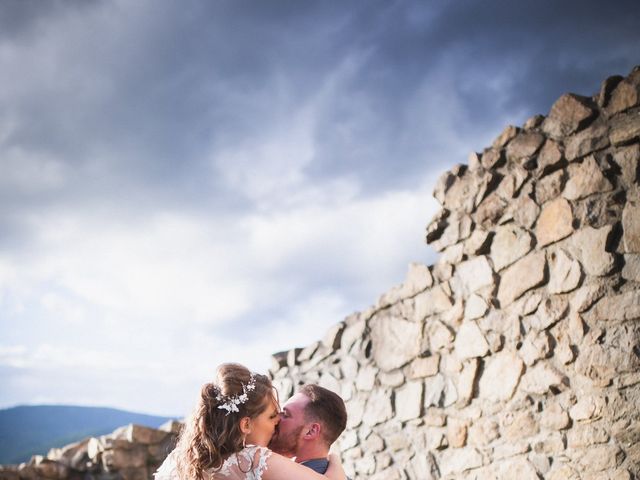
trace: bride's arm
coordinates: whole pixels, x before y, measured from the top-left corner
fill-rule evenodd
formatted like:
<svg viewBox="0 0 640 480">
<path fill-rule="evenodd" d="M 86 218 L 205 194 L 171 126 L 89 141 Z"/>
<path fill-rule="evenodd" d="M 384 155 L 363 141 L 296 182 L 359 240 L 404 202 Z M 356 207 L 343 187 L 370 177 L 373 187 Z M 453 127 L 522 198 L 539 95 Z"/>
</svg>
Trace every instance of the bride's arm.
<svg viewBox="0 0 640 480">
<path fill-rule="evenodd" d="M 331 454 L 329 458 L 330 460 L 329 467 L 325 475 L 320 474 L 307 467 L 275 453 L 272 453 L 267 460 L 267 468 L 263 474 L 263 480 L 325 480 L 328 478 L 332 480 L 347 480 L 340 462 L 336 454 Z"/>
</svg>

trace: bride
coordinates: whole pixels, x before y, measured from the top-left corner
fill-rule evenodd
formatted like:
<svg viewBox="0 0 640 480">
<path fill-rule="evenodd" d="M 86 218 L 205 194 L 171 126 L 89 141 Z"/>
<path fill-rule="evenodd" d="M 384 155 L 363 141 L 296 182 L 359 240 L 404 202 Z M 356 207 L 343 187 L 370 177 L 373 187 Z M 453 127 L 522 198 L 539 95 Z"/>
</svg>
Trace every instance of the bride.
<svg viewBox="0 0 640 480">
<path fill-rule="evenodd" d="M 202 387 L 199 402 L 180 435 L 177 445 L 155 474 L 155 480 L 214 480 L 221 479 L 244 480 L 320 480 L 328 478 L 334 480 L 345 480 L 345 475 L 338 456 L 334 454 L 329 455 L 329 467 L 325 475 L 320 475 L 309 468 L 294 462 L 269 450 L 267 446 L 280 419 L 277 395 L 268 377 L 251 372 L 243 365 L 227 363 L 218 367 L 216 382 L 206 384 Z"/>
</svg>

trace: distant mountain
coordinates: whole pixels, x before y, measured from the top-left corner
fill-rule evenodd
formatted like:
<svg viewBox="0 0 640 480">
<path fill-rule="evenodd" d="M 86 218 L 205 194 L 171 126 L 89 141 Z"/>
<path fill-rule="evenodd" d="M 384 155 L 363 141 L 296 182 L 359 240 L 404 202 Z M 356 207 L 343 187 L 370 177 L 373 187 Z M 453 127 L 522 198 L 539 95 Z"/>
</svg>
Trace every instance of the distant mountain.
<svg viewBox="0 0 640 480">
<path fill-rule="evenodd" d="M 156 428 L 172 418 L 155 416 L 108 408 L 69 406 L 19 406 L 0 411 L 0 464 L 15 464 L 29 460 L 32 455 L 37 454 L 45 455 L 51 448 L 64 446 L 90 436 L 95 436 L 110 433 L 118 427 L 132 423 Z"/>
</svg>

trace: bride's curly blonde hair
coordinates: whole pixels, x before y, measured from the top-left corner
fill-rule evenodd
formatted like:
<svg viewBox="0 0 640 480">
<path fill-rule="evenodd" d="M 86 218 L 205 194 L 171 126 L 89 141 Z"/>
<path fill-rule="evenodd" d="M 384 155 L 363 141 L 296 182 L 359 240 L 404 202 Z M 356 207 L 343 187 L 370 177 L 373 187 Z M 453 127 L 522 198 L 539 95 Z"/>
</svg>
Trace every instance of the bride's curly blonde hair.
<svg viewBox="0 0 640 480">
<path fill-rule="evenodd" d="M 267 408 L 271 399 L 278 401 L 270 379 L 266 375 L 253 374 L 255 388 L 248 392 L 246 402 L 237 405 L 238 412 L 229 412 L 225 409 L 217 408 L 227 402 L 229 398 L 243 394 L 252 377 L 252 373 L 245 367 L 239 364 L 229 363 L 218 366 L 216 382 L 203 385 L 197 406 L 187 420 L 177 442 L 176 453 L 177 472 L 181 479 L 204 480 L 206 471 L 219 469 L 228 456 L 243 449 L 243 437 L 240 427 L 240 419 L 244 417 L 255 418 Z"/>
</svg>

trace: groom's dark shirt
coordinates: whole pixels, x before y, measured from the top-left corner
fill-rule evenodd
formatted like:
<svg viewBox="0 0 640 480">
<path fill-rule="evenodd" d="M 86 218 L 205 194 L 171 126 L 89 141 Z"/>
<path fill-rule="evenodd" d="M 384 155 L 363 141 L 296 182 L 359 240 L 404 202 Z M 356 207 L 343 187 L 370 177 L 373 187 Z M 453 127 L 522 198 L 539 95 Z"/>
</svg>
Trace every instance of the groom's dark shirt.
<svg viewBox="0 0 640 480">
<path fill-rule="evenodd" d="M 319 458 L 317 459 L 311 459 L 300 463 L 304 465 L 310 468 L 320 474 L 324 474 L 328 468 L 329 462 L 326 458 Z"/>
</svg>

